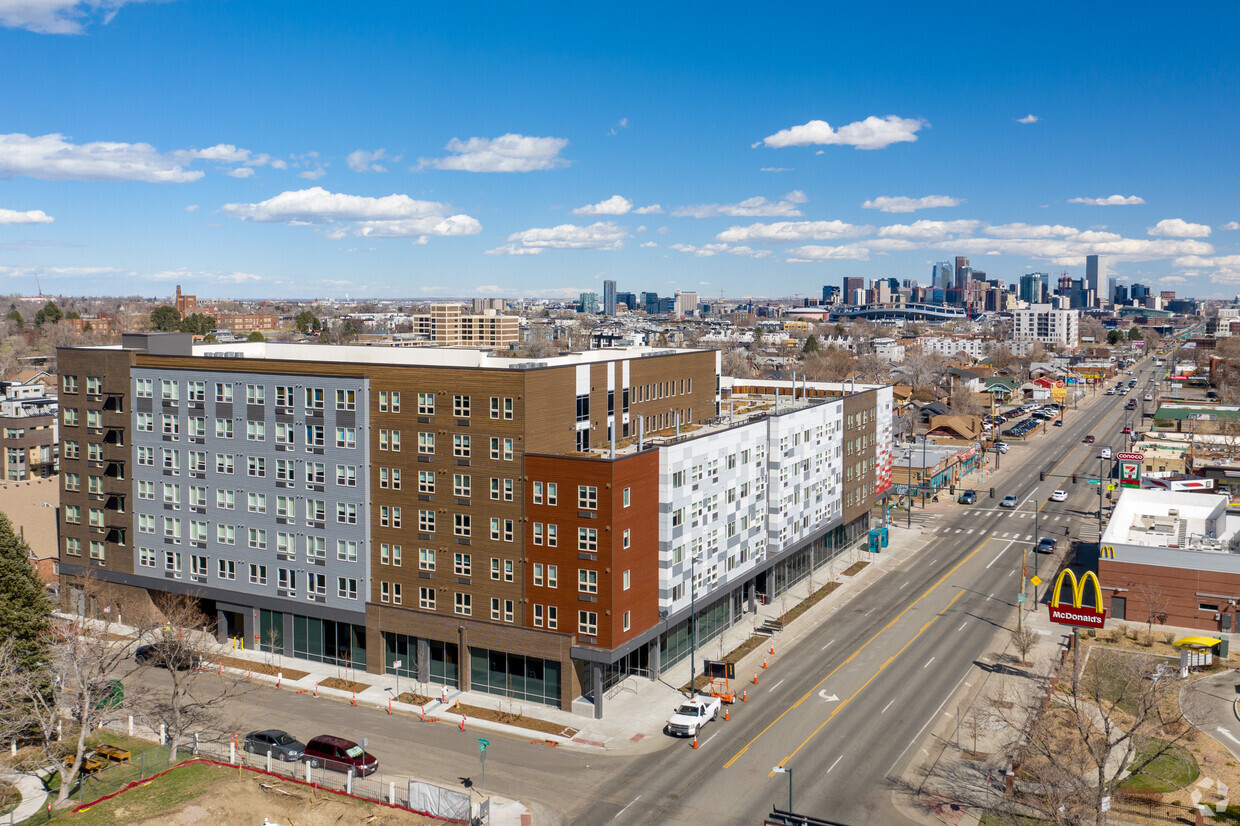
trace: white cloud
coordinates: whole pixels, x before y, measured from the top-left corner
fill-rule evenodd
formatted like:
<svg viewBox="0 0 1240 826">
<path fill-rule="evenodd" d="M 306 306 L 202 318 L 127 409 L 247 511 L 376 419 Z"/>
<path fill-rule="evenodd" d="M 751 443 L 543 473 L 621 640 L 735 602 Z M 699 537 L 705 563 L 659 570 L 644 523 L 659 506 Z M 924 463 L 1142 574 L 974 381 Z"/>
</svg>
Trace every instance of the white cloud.
<svg viewBox="0 0 1240 826">
<path fill-rule="evenodd" d="M 326 169 L 321 166 L 301 171 L 297 173 L 297 177 L 310 180 L 318 180 L 326 174 Z"/>
<path fill-rule="evenodd" d="M 985 228 L 985 232 L 990 235 L 1003 238 L 1043 238 L 1078 234 L 1079 230 L 1073 227 L 1062 225 L 1032 225 L 1018 222 L 1004 225 L 993 225 Z"/>
<path fill-rule="evenodd" d="M 860 244 L 848 244 L 839 246 L 815 245 L 808 245 L 794 248 L 788 251 L 787 262 L 798 263 L 831 260 L 869 260 L 869 249 Z"/>
<path fill-rule="evenodd" d="M 965 235 L 970 234 L 978 228 L 981 222 L 974 220 L 937 221 L 920 220 L 908 225 L 900 224 L 886 226 L 879 229 L 878 233 L 881 237 L 925 241 L 940 239 L 952 235 Z"/>
<path fill-rule="evenodd" d="M 794 190 L 775 203 L 763 197 L 757 196 L 746 199 L 736 204 L 706 204 L 674 208 L 671 214 L 677 217 L 689 217 L 700 218 L 725 216 L 732 217 L 796 217 L 802 215 L 797 205 L 804 203 L 809 199 L 800 190 Z"/>
<path fill-rule="evenodd" d="M 359 149 L 352 152 L 346 157 L 346 162 L 349 169 L 355 172 L 386 172 L 387 168 L 377 163 L 386 157 L 386 149 L 381 149 L 369 151 Z M 398 161 L 399 157 L 392 159 Z"/>
<path fill-rule="evenodd" d="M 55 133 L 39 136 L 13 133 L 0 135 L 0 176 L 21 176 L 52 180 L 137 181 L 160 183 L 182 183 L 198 180 L 205 174 L 201 171 L 185 169 L 175 153 L 163 154 L 147 143 L 95 142 L 77 145 L 70 143 L 63 135 Z"/>
<path fill-rule="evenodd" d="M 881 149 L 898 142 L 912 142 L 917 140 L 917 132 L 928 124 L 920 119 L 907 119 L 891 115 L 884 118 L 871 116 L 862 121 L 851 123 L 834 130 L 825 120 L 812 120 L 804 124 L 781 130 L 753 144 L 753 148 L 763 144 L 771 148 L 818 145 L 847 145 L 866 150 Z"/>
<path fill-rule="evenodd" d="M 330 192 L 320 187 L 313 187 L 308 189 L 284 192 L 260 203 L 230 203 L 221 208 L 223 212 L 244 221 L 323 226 L 328 237 L 338 238 L 350 234 L 359 236 L 382 237 L 453 236 L 476 234 L 481 231 L 480 222 L 468 215 L 449 215 L 450 208 L 443 203 L 415 200 L 406 195 L 397 194 L 381 197 L 357 196 Z"/>
<path fill-rule="evenodd" d="M 250 150 L 236 147 L 230 144 L 219 144 L 203 149 L 176 150 L 168 154 L 178 162 L 187 164 L 195 160 L 205 160 L 223 163 L 243 163 L 251 158 Z"/>
<path fill-rule="evenodd" d="M 227 173 L 230 177 L 239 178 L 248 178 L 253 176 L 256 174 L 254 168 L 247 166 L 232 168 Z"/>
<path fill-rule="evenodd" d="M 794 171 L 792 168 L 778 167 L 763 167 L 759 170 L 763 172 L 776 173 L 780 173 Z"/>
<path fill-rule="evenodd" d="M 633 205 L 631 201 L 619 195 L 614 195 L 609 198 L 595 204 L 582 206 L 573 210 L 573 214 L 582 215 L 625 215 L 633 209 Z"/>
<path fill-rule="evenodd" d="M 874 227 L 866 225 L 855 225 L 836 220 L 825 221 L 777 222 L 768 224 L 756 223 L 746 227 L 734 226 L 716 235 L 716 240 L 729 243 L 747 242 L 768 243 L 802 243 L 812 240 L 831 240 L 863 236 L 874 232 Z"/>
<path fill-rule="evenodd" d="M 1240 230 L 1240 222 L 1235 221 L 1231 221 L 1222 225 L 1219 229 L 1232 231 L 1236 230 Z"/>
<path fill-rule="evenodd" d="M 565 224 L 547 228 L 534 228 L 514 233 L 507 238 L 509 243 L 485 252 L 492 255 L 511 255 L 540 254 L 549 249 L 568 249 L 615 250 L 622 247 L 625 238 L 630 237 L 627 229 L 611 222 L 597 222 L 587 226 Z"/>
<path fill-rule="evenodd" d="M 1155 226 L 1147 228 L 1148 234 L 1159 237 L 1194 238 L 1208 237 L 1211 233 L 1211 228 L 1207 225 L 1188 222 L 1180 218 L 1160 220 Z"/>
<path fill-rule="evenodd" d="M 883 196 L 863 202 L 862 207 L 868 209 L 878 209 L 887 213 L 906 213 L 915 211 L 920 209 L 957 206 L 961 203 L 960 199 L 942 195 L 931 195 L 918 198 L 913 198 L 905 196 Z"/>
<path fill-rule="evenodd" d="M 640 243 L 640 247 L 645 248 L 657 248 L 660 246 L 657 242 L 651 241 Z"/>
<path fill-rule="evenodd" d="M 109 24 L 121 7 L 128 4 L 145 2 L 149 0 L 0 0 L 0 26 L 26 29 L 33 32 L 45 34 L 79 34 L 84 32 L 86 26 L 98 20 Z"/>
<path fill-rule="evenodd" d="M 629 124 L 627 117 L 620 119 L 616 124 L 609 129 L 608 135 L 611 136 L 617 135 L 619 130 L 628 128 Z"/>
<path fill-rule="evenodd" d="M 1165 276 L 1157 280 L 1159 284 L 1165 286 L 1175 286 L 1184 284 L 1188 282 L 1187 277 L 1171 275 L 1173 276 Z"/>
<path fill-rule="evenodd" d="M 190 204 L 184 208 L 186 212 L 191 212 L 191 213 L 196 211 L 200 208 L 198 204 Z"/>
<path fill-rule="evenodd" d="M 0 265 L 0 276 L 15 278 L 30 278 L 37 274 L 41 279 L 56 278 L 72 278 L 76 277 L 118 274 L 124 272 L 118 268 L 106 266 L 78 266 L 66 267 L 31 265 Z"/>
<path fill-rule="evenodd" d="M 41 224 L 52 223 L 55 219 L 41 210 L 20 211 L 0 208 L 0 225 L 33 224 Z"/>
<path fill-rule="evenodd" d="M 558 155 L 568 144 L 568 139 L 548 137 L 529 137 L 518 134 L 510 133 L 493 139 L 474 137 L 464 141 L 453 137 L 445 147 L 452 155 L 441 158 L 420 158 L 413 172 L 426 168 L 475 172 L 525 172 L 554 169 L 567 166 L 569 162 Z"/>
<path fill-rule="evenodd" d="M 1086 231 L 1061 238 L 1019 238 L 1003 239 L 981 238 L 958 238 L 935 242 L 932 247 L 943 251 L 960 250 L 958 254 L 983 255 L 993 250 L 1005 254 L 1047 260 L 1058 266 L 1083 266 L 1086 254 L 1101 254 L 1116 262 L 1137 262 L 1184 256 L 1210 255 L 1214 250 L 1210 244 L 1192 239 L 1156 240 L 1125 238 L 1116 234 Z"/>
<path fill-rule="evenodd" d="M 1039 120 L 1038 116 L 1031 114 L 1027 115 L 1017 119 L 1017 122 L 1023 124 L 1032 124 L 1038 122 Z"/>
<path fill-rule="evenodd" d="M 1068 199 L 1068 203 L 1082 204 L 1098 206 L 1129 205 L 1138 205 L 1146 203 L 1143 199 L 1138 196 L 1124 196 L 1116 194 L 1110 196 L 1098 198 L 1082 197 L 1076 197 Z"/>
<path fill-rule="evenodd" d="M 664 211 L 660 204 L 653 204 L 646 206 L 637 208 L 633 210 L 633 213 L 639 215 L 658 214 L 662 214 Z"/>
<path fill-rule="evenodd" d="M 680 243 L 670 245 L 671 249 L 682 252 L 691 253 L 698 257 L 711 257 L 721 253 L 725 253 L 740 256 L 760 259 L 770 257 L 771 250 L 757 250 L 745 245 L 733 246 L 723 243 L 698 246 Z"/>
</svg>

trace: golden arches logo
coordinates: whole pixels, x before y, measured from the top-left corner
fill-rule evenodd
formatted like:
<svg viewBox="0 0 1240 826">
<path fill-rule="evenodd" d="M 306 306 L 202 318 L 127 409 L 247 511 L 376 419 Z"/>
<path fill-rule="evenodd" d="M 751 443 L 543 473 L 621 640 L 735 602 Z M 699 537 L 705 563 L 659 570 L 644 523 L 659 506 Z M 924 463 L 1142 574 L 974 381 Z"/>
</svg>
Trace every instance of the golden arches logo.
<svg viewBox="0 0 1240 826">
<path fill-rule="evenodd" d="M 1105 623 L 1105 612 L 1102 599 L 1102 589 L 1095 573 L 1089 570 L 1078 580 L 1074 572 L 1065 568 L 1059 575 L 1051 592 L 1050 619 L 1055 622 L 1069 625 L 1099 628 Z M 1063 584 L 1069 583 L 1071 599 L 1071 608 L 1061 607 Z M 1086 586 L 1092 583 L 1095 600 L 1093 607 L 1083 605 Z"/>
<path fill-rule="evenodd" d="M 1115 559 L 1115 550 L 1114 546 L 1105 545 L 1100 547 L 1100 558 L 1111 559 Z"/>
</svg>

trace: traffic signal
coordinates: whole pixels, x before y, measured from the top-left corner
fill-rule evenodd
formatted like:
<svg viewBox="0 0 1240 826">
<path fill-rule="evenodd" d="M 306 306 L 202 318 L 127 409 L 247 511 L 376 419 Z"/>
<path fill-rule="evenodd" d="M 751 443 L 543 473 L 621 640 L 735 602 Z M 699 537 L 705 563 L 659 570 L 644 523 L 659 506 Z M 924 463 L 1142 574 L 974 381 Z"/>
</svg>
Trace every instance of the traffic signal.
<svg viewBox="0 0 1240 826">
<path fill-rule="evenodd" d="M 989 490 L 989 494 L 990 498 L 994 498 L 995 496 L 995 490 L 992 486 Z"/>
<path fill-rule="evenodd" d="M 1077 475 L 1074 473 L 1072 476 L 1072 483 L 1075 484 L 1077 483 Z"/>
<path fill-rule="evenodd" d="M 1045 481 L 1046 475 L 1044 471 L 1040 471 L 1039 475 L 1040 481 Z"/>
</svg>

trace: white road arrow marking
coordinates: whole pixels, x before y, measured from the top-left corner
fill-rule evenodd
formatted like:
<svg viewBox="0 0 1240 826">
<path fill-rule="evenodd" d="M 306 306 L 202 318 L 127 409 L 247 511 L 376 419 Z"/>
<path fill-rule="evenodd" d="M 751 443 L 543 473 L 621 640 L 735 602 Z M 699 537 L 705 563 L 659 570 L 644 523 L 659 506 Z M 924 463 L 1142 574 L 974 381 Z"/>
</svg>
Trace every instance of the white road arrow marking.
<svg viewBox="0 0 1240 826">
<path fill-rule="evenodd" d="M 825 689 L 819 691 L 818 694 L 824 701 L 831 702 L 838 702 L 840 698 L 836 695 L 832 694 L 828 695 Z"/>
<path fill-rule="evenodd" d="M 1240 744 L 1240 739 L 1233 735 L 1228 729 L 1221 727 L 1217 727 L 1216 731 L 1222 734 L 1235 743 Z"/>
</svg>

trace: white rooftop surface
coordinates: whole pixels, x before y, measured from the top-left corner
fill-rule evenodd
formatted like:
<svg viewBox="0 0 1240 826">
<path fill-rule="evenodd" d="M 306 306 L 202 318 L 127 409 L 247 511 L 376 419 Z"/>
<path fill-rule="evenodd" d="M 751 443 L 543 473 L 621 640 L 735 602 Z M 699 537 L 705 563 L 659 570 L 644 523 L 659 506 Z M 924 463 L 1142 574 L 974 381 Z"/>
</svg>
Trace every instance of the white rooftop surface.
<svg viewBox="0 0 1240 826">
<path fill-rule="evenodd" d="M 1240 553 L 1240 514 L 1228 514 L 1226 510 L 1228 499 L 1227 495 L 1172 492 L 1159 490 L 1127 489 L 1122 492 L 1101 539 L 1103 545 L 1134 545 L 1224 553 Z"/>
</svg>

